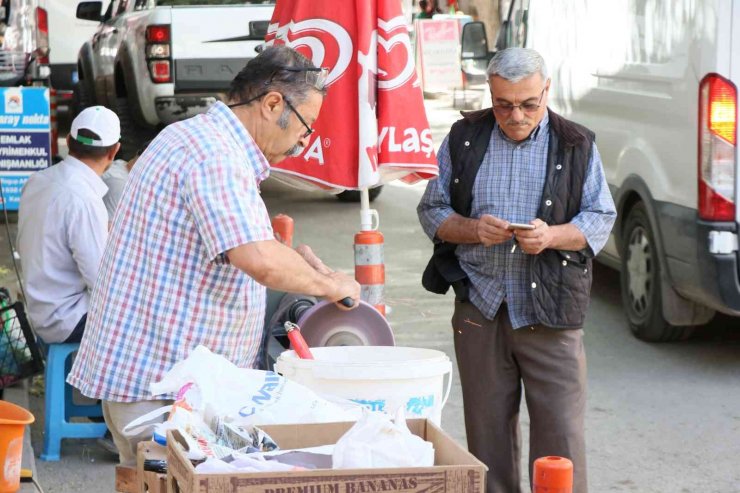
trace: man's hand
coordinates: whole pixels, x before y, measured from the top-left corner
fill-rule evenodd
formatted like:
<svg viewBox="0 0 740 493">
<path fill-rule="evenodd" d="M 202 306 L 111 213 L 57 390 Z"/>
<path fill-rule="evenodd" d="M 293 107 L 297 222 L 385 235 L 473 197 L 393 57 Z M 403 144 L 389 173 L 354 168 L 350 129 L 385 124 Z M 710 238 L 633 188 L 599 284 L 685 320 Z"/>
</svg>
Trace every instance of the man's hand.
<svg viewBox="0 0 740 493">
<path fill-rule="evenodd" d="M 301 244 L 295 248 L 295 251 L 300 254 L 307 263 L 317 271 L 322 274 L 327 275 L 331 274 L 333 271 L 324 264 L 318 256 L 316 256 L 312 249 L 306 244 Z"/>
<path fill-rule="evenodd" d="M 337 283 L 337 293 L 348 293 L 343 295 L 337 294 L 338 298 L 331 296 L 326 297 L 336 303 L 340 308 L 345 310 L 354 308 L 358 306 L 360 297 L 360 285 L 352 278 L 344 274 L 336 272 L 327 267 L 308 245 L 302 244 L 294 249 L 303 257 L 306 262 L 318 272 L 329 277 Z M 342 299 L 348 297 L 353 300 L 353 304 L 351 308 L 341 304 Z"/>
<path fill-rule="evenodd" d="M 326 298 L 336 303 L 339 308 L 345 310 L 350 310 L 355 308 L 359 305 L 361 288 L 359 283 L 356 280 L 349 276 L 340 272 L 333 272 L 327 275 L 335 282 L 335 288 Z M 347 307 L 341 303 L 342 300 L 348 297 L 354 301 L 352 307 Z"/>
<path fill-rule="evenodd" d="M 517 241 L 521 249 L 527 254 L 536 255 L 548 248 L 552 245 L 554 237 L 553 232 L 547 223 L 539 219 L 535 219 L 529 223 L 534 225 L 536 229 L 530 230 L 516 230 L 514 233 Z"/>
<path fill-rule="evenodd" d="M 514 236 L 513 232 L 507 229 L 509 224 L 509 222 L 485 213 L 479 219 L 477 225 L 477 234 L 481 244 L 487 247 L 494 245 L 503 243 L 509 240 Z"/>
</svg>

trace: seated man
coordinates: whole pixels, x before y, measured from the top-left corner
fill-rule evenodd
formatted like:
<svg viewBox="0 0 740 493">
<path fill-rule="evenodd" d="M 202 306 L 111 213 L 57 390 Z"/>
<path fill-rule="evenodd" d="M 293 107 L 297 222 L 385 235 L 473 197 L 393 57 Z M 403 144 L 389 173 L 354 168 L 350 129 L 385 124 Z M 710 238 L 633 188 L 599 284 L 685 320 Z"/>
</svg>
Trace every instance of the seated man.
<svg viewBox="0 0 740 493">
<path fill-rule="evenodd" d="M 122 195 L 131 170 L 141 154 L 144 152 L 149 142 L 147 142 L 139 148 L 130 160 L 116 159 L 101 177 L 109 190 L 103 198 L 104 203 L 108 212 L 109 222 L 112 224 L 114 213 Z"/>
<path fill-rule="evenodd" d="M 118 117 L 111 111 L 101 106 L 84 109 L 73 121 L 67 140 L 69 155 L 60 163 L 32 175 L 23 189 L 19 206 L 18 245 L 27 300 L 28 315 L 38 336 L 47 343 L 80 342 L 85 325 L 90 295 L 97 276 L 108 231 L 108 218 L 103 198 L 108 189 L 100 177 L 110 165 L 120 146 L 120 125 Z"/>
</svg>

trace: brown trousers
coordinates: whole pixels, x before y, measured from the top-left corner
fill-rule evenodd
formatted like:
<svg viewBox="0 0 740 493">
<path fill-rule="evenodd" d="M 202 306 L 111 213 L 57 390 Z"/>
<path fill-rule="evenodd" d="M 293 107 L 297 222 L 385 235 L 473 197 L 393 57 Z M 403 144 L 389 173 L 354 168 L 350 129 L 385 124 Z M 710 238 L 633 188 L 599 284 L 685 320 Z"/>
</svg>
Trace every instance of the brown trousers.
<svg viewBox="0 0 740 493">
<path fill-rule="evenodd" d="M 111 433 L 114 442 L 119 452 L 119 461 L 121 466 L 135 467 L 137 463 L 137 448 L 140 441 L 152 440 L 153 426 L 134 436 L 124 435 L 122 430 L 135 419 L 161 407 L 172 404 L 172 400 L 149 400 L 127 403 L 122 403 L 110 401 L 102 401 L 102 408 L 105 421 Z M 166 416 L 162 416 L 158 421 L 163 422 Z"/>
<path fill-rule="evenodd" d="M 557 330 L 538 325 L 513 330 L 505 303 L 492 320 L 487 320 L 472 303 L 456 301 L 452 323 L 456 353 L 462 386 L 468 450 L 488 466 L 487 493 L 514 493 L 521 492 L 519 411 L 523 384 L 530 420 L 530 447 L 529 468 L 531 488 L 533 461 L 540 457 L 553 455 L 570 458 L 574 465 L 573 493 L 587 493 L 584 421 L 586 398 L 586 361 L 581 330 Z"/>
</svg>

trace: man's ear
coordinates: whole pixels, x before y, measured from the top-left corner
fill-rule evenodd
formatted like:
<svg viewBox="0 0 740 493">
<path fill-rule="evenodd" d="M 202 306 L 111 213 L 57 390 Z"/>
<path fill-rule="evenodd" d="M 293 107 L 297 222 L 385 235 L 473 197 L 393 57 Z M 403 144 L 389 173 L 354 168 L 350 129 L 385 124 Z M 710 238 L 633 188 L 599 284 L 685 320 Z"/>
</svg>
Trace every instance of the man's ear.
<svg viewBox="0 0 740 493">
<path fill-rule="evenodd" d="M 120 149 L 121 145 L 119 141 L 110 149 L 107 156 L 108 160 L 112 162 Z"/>
<path fill-rule="evenodd" d="M 279 116 L 282 111 L 283 97 L 279 92 L 275 91 L 270 91 L 262 100 L 262 104 L 261 108 L 266 115 L 275 115 Z"/>
</svg>

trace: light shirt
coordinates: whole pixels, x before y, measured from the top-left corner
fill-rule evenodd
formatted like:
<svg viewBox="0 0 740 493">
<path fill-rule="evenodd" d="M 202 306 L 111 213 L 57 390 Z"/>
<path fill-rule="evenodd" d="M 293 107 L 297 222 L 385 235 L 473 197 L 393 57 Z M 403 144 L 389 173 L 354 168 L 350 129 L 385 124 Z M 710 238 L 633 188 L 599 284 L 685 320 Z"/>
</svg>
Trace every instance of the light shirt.
<svg viewBox="0 0 740 493">
<path fill-rule="evenodd" d="M 71 155 L 59 163 L 32 175 L 22 190 L 19 208 L 18 244 L 29 317 L 37 334 L 47 343 L 61 342 L 65 340 L 88 310 L 89 296 L 97 277 L 108 230 L 108 218 L 102 198 L 107 191 L 106 185 L 90 167 Z"/>
<path fill-rule="evenodd" d="M 528 138 L 521 142 L 516 142 L 506 137 L 497 124 L 491 134 L 490 141 L 473 186 L 471 217 L 476 218 L 489 214 L 511 222 L 528 223 L 536 218 L 545 185 L 549 139 L 549 116 L 546 112 L 544 118 Z M 472 303 L 489 319 L 493 319 L 503 301 L 507 301 L 509 317 L 514 328 L 528 327 L 538 323 L 532 299 L 529 255 L 518 248 L 512 253 L 513 240 L 486 248 L 481 243 L 457 245 L 456 251 L 461 267 L 470 280 L 469 298 Z M 604 247 L 616 217 L 616 210 L 608 187 L 599 153 L 594 142 L 583 186 L 580 211 L 571 221 L 583 234 L 592 253 L 596 254 Z M 440 173 L 438 180 L 430 181 L 418 207 L 419 216 L 423 229 L 430 238 L 434 239 L 439 226 L 454 212 L 450 204 L 449 187 L 451 172 L 448 135 L 437 153 Z"/>
<path fill-rule="evenodd" d="M 274 239 L 268 213 L 259 193 L 259 183 L 269 175 L 269 164 L 241 122 L 226 105 L 218 101 L 204 114 L 167 126 L 147 148 L 132 170 L 119 209 L 127 212 L 115 214 L 109 241 L 104 254 L 100 276 L 93 292 L 85 333 L 68 382 L 90 397 L 119 402 L 131 402 L 161 397 L 150 395 L 150 384 L 160 380 L 173 365 L 187 358 L 194 348 L 201 344 L 240 367 L 253 367 L 258 361 L 264 323 L 265 287 L 228 262 L 225 252 L 240 245 Z"/>
<path fill-rule="evenodd" d="M 116 159 L 101 177 L 109 190 L 103 198 L 104 203 L 108 213 L 109 220 L 112 224 L 114 213 L 123 193 L 129 175 L 129 171 L 127 167 L 128 162 L 124 160 Z"/>
</svg>

